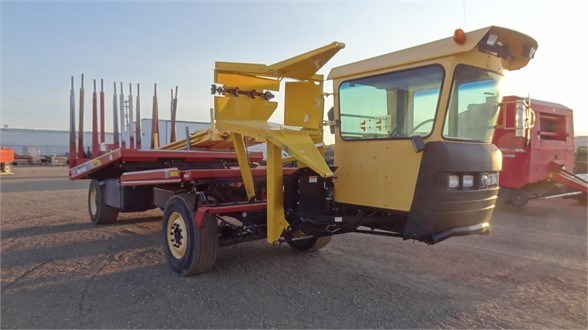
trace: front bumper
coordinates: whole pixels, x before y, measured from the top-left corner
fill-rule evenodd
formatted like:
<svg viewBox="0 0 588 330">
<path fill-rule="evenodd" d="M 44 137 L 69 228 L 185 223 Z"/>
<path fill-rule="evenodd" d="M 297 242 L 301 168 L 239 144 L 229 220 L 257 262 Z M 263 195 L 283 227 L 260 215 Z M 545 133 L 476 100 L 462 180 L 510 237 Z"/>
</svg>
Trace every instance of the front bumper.
<svg viewBox="0 0 588 330">
<path fill-rule="evenodd" d="M 446 230 L 429 236 L 425 241 L 428 244 L 435 244 L 447 239 L 451 237 L 464 236 L 476 234 L 490 234 L 490 226 L 489 222 L 484 222 L 479 224 L 469 226 L 457 227 Z"/>
<path fill-rule="evenodd" d="M 500 170 L 500 151 L 494 145 L 486 144 L 474 144 L 443 142 L 429 142 L 426 146 L 421 164 L 413 201 L 403 235 L 404 239 L 413 239 L 433 244 L 454 236 L 488 233 L 490 220 L 495 206 L 499 186 L 465 189 L 449 189 L 447 183 L 447 173 L 466 173 L 495 172 Z"/>
</svg>

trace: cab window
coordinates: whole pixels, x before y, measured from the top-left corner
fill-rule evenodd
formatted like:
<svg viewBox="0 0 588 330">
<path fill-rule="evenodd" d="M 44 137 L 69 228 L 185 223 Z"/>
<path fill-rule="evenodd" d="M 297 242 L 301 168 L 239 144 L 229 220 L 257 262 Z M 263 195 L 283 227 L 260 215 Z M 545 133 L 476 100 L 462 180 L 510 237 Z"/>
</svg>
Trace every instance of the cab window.
<svg viewBox="0 0 588 330">
<path fill-rule="evenodd" d="M 341 125 L 340 132 L 343 139 L 351 140 L 405 138 L 417 135 L 426 136 L 431 133 L 435 116 L 437 112 L 441 86 L 444 76 L 444 71 L 441 66 L 435 65 L 369 77 L 346 81 L 339 86 L 339 104 Z"/>
</svg>

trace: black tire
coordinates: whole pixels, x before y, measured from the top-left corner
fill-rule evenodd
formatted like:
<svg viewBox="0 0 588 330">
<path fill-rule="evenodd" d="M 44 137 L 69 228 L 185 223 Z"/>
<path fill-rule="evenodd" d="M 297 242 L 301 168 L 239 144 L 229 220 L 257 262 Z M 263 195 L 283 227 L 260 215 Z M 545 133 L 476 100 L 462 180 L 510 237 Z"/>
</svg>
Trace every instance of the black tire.
<svg viewBox="0 0 588 330">
<path fill-rule="evenodd" d="M 523 189 L 513 189 L 511 192 L 510 200 L 513 205 L 518 206 L 523 206 L 528 202 L 529 198 L 528 193 Z"/>
<path fill-rule="evenodd" d="M 169 264 L 173 271 L 183 276 L 189 276 L 204 273 L 210 271 L 213 267 L 216 261 L 218 253 L 219 243 L 218 227 L 216 219 L 213 215 L 205 215 L 201 224 L 202 228 L 195 225 L 194 218 L 194 200 L 185 194 L 172 196 L 167 202 L 164 210 L 162 228 L 162 235 L 165 254 Z"/>
<path fill-rule="evenodd" d="M 2 167 L 1 171 L 5 173 L 12 173 L 12 163 L 8 162 L 4 163 L 2 163 Z"/>
<path fill-rule="evenodd" d="M 106 196 L 105 185 L 101 185 L 98 181 L 93 179 L 90 184 L 88 196 L 88 208 L 90 217 L 92 222 L 97 225 L 114 223 L 117 219 L 120 210 L 106 205 Z"/>
<path fill-rule="evenodd" d="M 306 252 L 310 252 L 317 251 L 325 247 L 331 240 L 331 236 L 325 236 L 316 238 L 310 238 L 302 240 L 287 240 L 287 244 L 292 248 L 299 251 Z"/>
</svg>

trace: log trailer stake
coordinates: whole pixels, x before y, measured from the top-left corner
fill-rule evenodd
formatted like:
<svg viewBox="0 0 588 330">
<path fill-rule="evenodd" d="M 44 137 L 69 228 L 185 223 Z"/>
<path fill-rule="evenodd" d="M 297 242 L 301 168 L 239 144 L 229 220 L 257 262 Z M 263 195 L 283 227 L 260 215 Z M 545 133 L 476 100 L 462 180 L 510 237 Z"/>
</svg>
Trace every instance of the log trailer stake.
<svg viewBox="0 0 588 330">
<path fill-rule="evenodd" d="M 78 141 L 78 145 L 77 160 L 85 159 L 83 142 L 84 136 L 83 128 L 84 126 L 84 76 L 82 73 L 81 78 L 80 96 L 79 105 L 79 126 Z"/>
<path fill-rule="evenodd" d="M 75 77 L 71 76 L 70 102 L 70 128 L 69 151 L 69 164 L 75 164 L 77 159 L 76 148 L 75 125 L 75 101 L 74 82 L 74 78 Z"/>
<path fill-rule="evenodd" d="M 137 149 L 141 149 L 141 124 L 140 103 L 140 85 L 141 84 L 137 83 L 137 87 L 136 108 L 136 147 Z"/>
<path fill-rule="evenodd" d="M 114 145 L 117 147 L 121 147 L 119 138 L 118 117 L 118 111 L 117 106 L 118 102 L 116 86 L 116 82 L 114 82 L 113 85 L 113 92 L 114 90 L 113 97 L 113 131 Z"/>
</svg>

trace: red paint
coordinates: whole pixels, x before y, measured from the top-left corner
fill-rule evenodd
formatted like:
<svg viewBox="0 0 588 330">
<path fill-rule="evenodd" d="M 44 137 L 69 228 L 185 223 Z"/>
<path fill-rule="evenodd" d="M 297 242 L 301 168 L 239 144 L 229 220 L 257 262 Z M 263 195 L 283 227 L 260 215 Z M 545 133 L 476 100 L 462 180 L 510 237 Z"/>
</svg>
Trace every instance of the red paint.
<svg viewBox="0 0 588 330">
<path fill-rule="evenodd" d="M 466 40 L 466 36 L 465 32 L 461 29 L 456 29 L 454 32 L 453 38 L 456 43 L 462 45 L 464 44 Z"/>
<path fill-rule="evenodd" d="M 99 155 L 99 142 L 98 121 L 98 116 L 97 99 L 96 86 L 96 82 L 94 79 L 94 88 L 92 104 L 92 154 L 94 157 Z"/>
<path fill-rule="evenodd" d="M 103 87 L 103 81 L 101 78 L 101 82 L 100 103 L 100 141 L 101 143 L 105 143 L 105 103 Z"/>
<path fill-rule="evenodd" d="M 14 155 L 14 150 L 12 149 L 0 149 L 0 162 L 2 163 L 13 162 L 15 158 Z"/>
<path fill-rule="evenodd" d="M 204 205 L 198 208 L 198 210 L 195 215 L 195 224 L 202 230 L 206 230 L 202 225 L 202 220 L 205 214 L 226 214 L 238 212 L 242 212 L 258 210 L 263 210 L 267 208 L 267 202 L 262 202 L 260 203 L 248 203 L 232 205 L 228 205 L 210 206 Z"/>
<path fill-rule="evenodd" d="M 113 167 L 117 163 L 134 162 L 154 163 L 162 160 L 167 161 L 180 160 L 188 162 L 212 162 L 218 160 L 226 160 L 235 161 L 237 158 L 236 153 L 232 152 L 206 151 L 184 150 L 146 150 L 124 149 L 117 149 L 90 160 L 86 159 L 78 159 L 77 165 L 69 169 L 70 179 L 87 179 L 89 174 L 93 173 L 108 167 Z M 263 159 L 263 153 L 259 152 L 249 153 L 249 159 L 257 163 Z M 89 167 L 93 161 L 100 164 L 92 167 L 82 172 L 78 170 Z"/>
<path fill-rule="evenodd" d="M 184 170 L 180 171 L 177 167 L 160 169 L 140 171 L 123 173 L 120 180 L 122 186 L 142 186 L 149 185 L 172 184 L 178 184 L 181 182 L 189 182 L 193 180 L 204 179 L 241 179 L 241 171 L 238 169 L 212 169 Z M 252 170 L 253 177 L 266 177 L 266 168 L 257 168 Z M 296 168 L 284 168 L 282 173 L 286 176 L 291 174 L 297 170 Z"/>
<path fill-rule="evenodd" d="M 565 169 L 561 163 L 553 161 L 549 165 L 549 169 L 552 174 L 550 178 L 554 181 L 584 193 L 588 193 L 588 187 L 585 182 L 581 180 L 571 172 Z"/>
<path fill-rule="evenodd" d="M 241 178 L 241 173 L 240 169 L 206 169 L 202 170 L 190 170 L 182 171 L 182 181 L 187 182 L 192 180 L 201 179 L 211 179 L 234 178 Z M 257 168 L 251 170 L 253 177 L 265 177 L 267 172 L 265 167 L 263 168 Z M 296 171 L 298 168 L 283 168 L 283 175 L 289 175 Z"/>
</svg>

